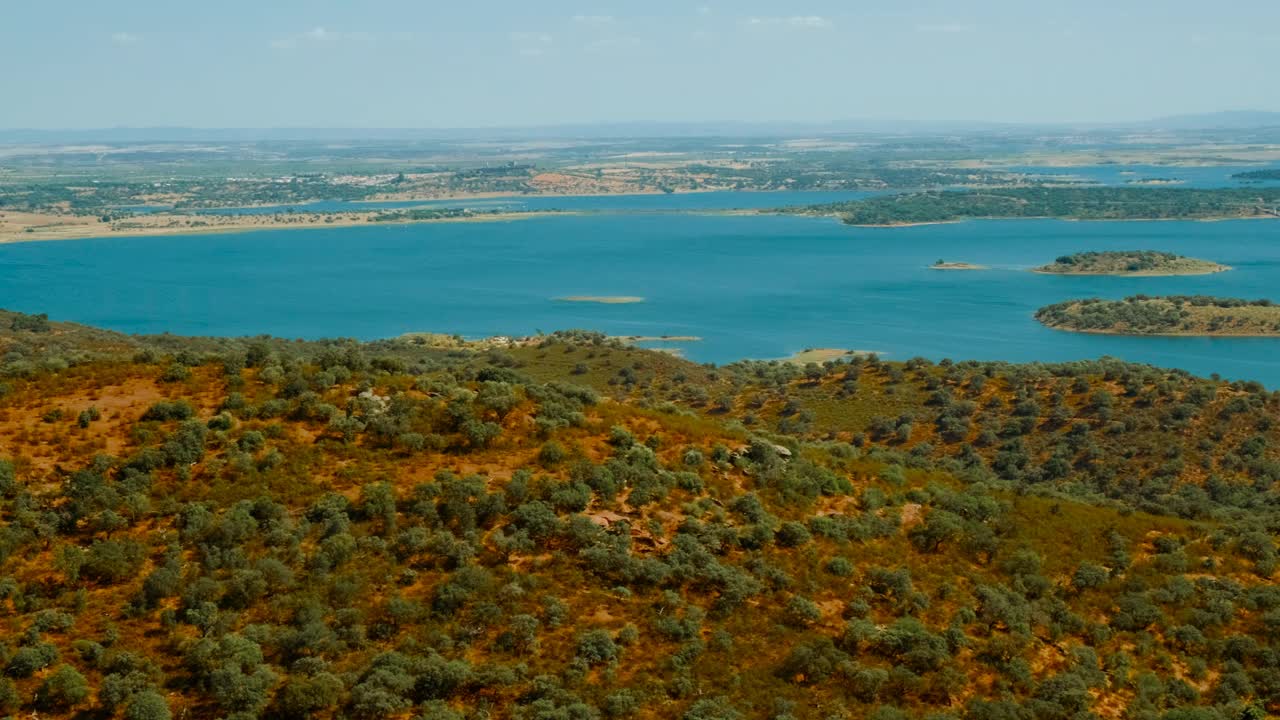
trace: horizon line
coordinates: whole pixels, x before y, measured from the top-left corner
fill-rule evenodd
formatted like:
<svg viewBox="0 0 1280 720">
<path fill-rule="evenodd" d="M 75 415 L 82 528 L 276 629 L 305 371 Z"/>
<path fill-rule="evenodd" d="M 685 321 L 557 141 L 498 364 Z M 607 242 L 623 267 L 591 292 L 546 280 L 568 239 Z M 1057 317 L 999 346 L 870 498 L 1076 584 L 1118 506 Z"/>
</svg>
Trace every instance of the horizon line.
<svg viewBox="0 0 1280 720">
<path fill-rule="evenodd" d="M 1280 126 L 1280 111 L 1253 109 L 1241 109 L 1177 114 L 1141 119 L 1107 120 L 1060 120 L 923 119 L 860 117 L 826 120 L 591 120 L 551 123 L 432 126 L 331 124 L 239 125 L 210 126 L 185 124 L 35 127 L 30 126 L 0 127 L 0 133 L 77 133 L 123 131 L 355 131 L 452 132 L 550 130 L 566 128 L 606 128 L 624 126 L 742 127 L 787 127 L 826 128 L 843 125 L 901 125 L 909 127 L 948 127 L 981 126 L 1027 128 L 1050 127 L 1119 128 L 1202 118 L 1252 116 L 1276 116 L 1272 119 Z"/>
</svg>

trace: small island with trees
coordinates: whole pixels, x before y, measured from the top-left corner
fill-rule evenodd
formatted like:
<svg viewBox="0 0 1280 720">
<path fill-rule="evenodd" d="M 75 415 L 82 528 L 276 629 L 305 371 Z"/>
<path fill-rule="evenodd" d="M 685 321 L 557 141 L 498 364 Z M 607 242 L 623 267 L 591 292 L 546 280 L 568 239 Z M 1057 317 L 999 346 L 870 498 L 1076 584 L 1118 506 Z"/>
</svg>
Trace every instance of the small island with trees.
<svg viewBox="0 0 1280 720">
<path fill-rule="evenodd" d="M 1178 255 L 1173 253 L 1148 250 L 1130 251 L 1090 251 L 1061 256 L 1049 264 L 1035 268 L 1033 272 L 1045 274 L 1074 275 L 1155 276 L 1193 275 L 1209 274 L 1231 270 L 1229 266 L 1210 261 Z"/>
<path fill-rule="evenodd" d="M 1280 337 L 1280 307 L 1268 299 L 1250 300 L 1204 296 L 1157 296 L 1135 295 L 1121 300 L 1088 299 L 1072 300 L 1043 307 L 1036 312 L 1035 318 L 1048 327 L 1061 330 L 1090 333 L 1133 335 L 1190 336 Z"/>
<path fill-rule="evenodd" d="M 934 270 L 965 271 L 987 270 L 989 266 L 965 262 L 947 261 L 943 259 L 939 259 L 929 267 Z"/>
</svg>

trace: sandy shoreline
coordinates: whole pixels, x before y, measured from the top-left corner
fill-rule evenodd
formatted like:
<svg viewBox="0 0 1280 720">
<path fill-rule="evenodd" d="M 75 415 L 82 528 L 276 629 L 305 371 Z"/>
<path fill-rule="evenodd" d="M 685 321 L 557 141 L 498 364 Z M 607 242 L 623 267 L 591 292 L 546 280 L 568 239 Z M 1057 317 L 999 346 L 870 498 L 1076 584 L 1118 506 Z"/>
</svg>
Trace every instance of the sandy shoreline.
<svg viewBox="0 0 1280 720">
<path fill-rule="evenodd" d="M 1029 271 L 1036 274 L 1062 276 L 1104 276 L 1127 277 L 1164 277 L 1187 276 L 1198 276 L 1214 274 L 1233 270 L 1232 266 L 1218 265 L 1217 268 L 1191 271 L 1170 271 L 1166 272 L 1158 271 L 1114 272 L 1059 272 L 1043 270 L 1038 268 L 1034 268 Z"/>
<path fill-rule="evenodd" d="M 683 335 L 663 335 L 655 336 L 626 335 L 622 336 L 610 336 L 610 339 L 615 339 L 627 343 L 679 342 L 699 342 L 703 340 L 701 336 Z"/>
<path fill-rule="evenodd" d="M 216 214 L 180 214 L 158 213 L 131 217 L 126 221 L 137 226 L 121 227 L 118 222 L 103 222 L 95 215 L 64 215 L 0 210 L 0 244 L 101 238 L 234 233 L 286 229 L 306 229 L 447 222 L 501 222 L 552 216 L 574 216 L 603 213 L 626 214 L 637 211 L 623 209 L 609 210 L 545 210 L 486 212 L 457 217 L 410 218 L 373 221 L 374 216 L 414 209 L 410 208 L 380 208 L 364 210 L 244 215 Z M 981 217 L 919 222 L 878 224 L 846 224 L 855 228 L 890 229 L 994 220 L 1059 220 L 1069 222 L 1146 222 L 1169 221 L 1218 222 L 1238 220 L 1276 220 L 1280 215 L 1232 216 L 1193 219 L 1165 218 L 1086 219 L 1063 217 Z M 732 209 L 696 209 L 660 211 L 674 214 L 739 216 L 754 215 L 793 215 L 841 219 L 841 215 L 833 213 L 811 215 L 767 209 L 736 208 Z M 976 266 L 938 269 L 973 270 L 990 268 Z M 468 196 L 477 200 L 485 196 Z M 567 194 L 562 197 L 582 197 Z"/>
<path fill-rule="evenodd" d="M 36 228 L 33 232 L 7 227 L 0 222 L 0 244 L 69 240 L 181 235 L 199 235 L 252 232 L 270 230 L 294 230 L 332 228 L 389 226 L 430 223 L 506 222 L 542 217 L 576 215 L 581 213 L 571 211 L 530 211 L 526 212 L 488 213 L 467 216 L 373 221 L 372 214 L 336 219 L 332 215 L 311 217 L 295 214 L 285 216 L 289 221 L 272 221 L 273 215 L 219 216 L 236 218 L 240 221 L 217 222 L 198 226 L 149 226 L 112 229 L 109 223 L 91 222 L 78 222 L 37 226 L 19 226 Z M 181 221 L 197 219 L 205 220 L 208 216 L 156 215 L 150 217 Z"/>
<path fill-rule="evenodd" d="M 754 188 L 742 189 L 724 187 L 720 188 L 676 189 L 670 192 L 652 188 L 639 188 L 622 192 L 589 192 L 545 191 L 533 193 L 516 193 L 499 191 L 475 193 L 439 194 L 389 193 L 379 193 L 360 200 L 339 200 L 331 202 L 345 203 L 354 207 L 335 211 L 300 211 L 304 212 L 355 212 L 378 211 L 383 212 L 412 209 L 412 207 L 391 207 L 360 209 L 360 205 L 375 203 L 434 203 L 475 200 L 492 200 L 499 199 L 516 201 L 533 198 L 556 198 L 597 197 L 675 195 L 692 195 L 727 192 L 738 193 L 771 193 L 787 191 Z M 211 211 L 273 207 L 302 206 L 315 203 L 332 201 L 323 199 L 293 202 L 270 202 L 227 205 L 191 206 L 176 209 L 184 213 L 203 213 Z"/>
<path fill-rule="evenodd" d="M 875 355 L 880 356 L 885 354 L 878 351 L 835 348 L 810 348 L 794 353 L 790 356 L 778 359 L 783 362 L 796 363 L 796 364 L 821 363 L 846 358 Z"/>
<path fill-rule="evenodd" d="M 372 220 L 377 216 L 418 209 L 407 207 L 377 209 L 257 214 L 157 213 L 133 216 L 124 221 L 130 226 L 121 226 L 120 221 L 102 222 L 97 215 L 65 215 L 0 210 L 0 244 L 86 239 L 233 233 L 265 230 L 376 226 L 446 222 L 501 222 L 553 216 L 577 216 L 591 214 L 628 214 L 638 212 L 650 213 L 655 211 L 611 210 L 520 210 L 477 213 L 456 217 L 403 218 Z M 763 214 L 753 209 L 694 209 L 662 211 L 674 214 L 735 216 Z"/>
<path fill-rule="evenodd" d="M 851 227 L 877 229 L 888 229 L 939 225 L 958 224 L 972 220 L 1005 219 L 1014 219 L 1012 218 L 973 218 L 969 219 L 963 219 L 917 222 L 910 222 L 879 224 L 862 224 L 844 223 Z M 843 216 L 836 214 L 828 216 L 839 219 Z"/>
</svg>

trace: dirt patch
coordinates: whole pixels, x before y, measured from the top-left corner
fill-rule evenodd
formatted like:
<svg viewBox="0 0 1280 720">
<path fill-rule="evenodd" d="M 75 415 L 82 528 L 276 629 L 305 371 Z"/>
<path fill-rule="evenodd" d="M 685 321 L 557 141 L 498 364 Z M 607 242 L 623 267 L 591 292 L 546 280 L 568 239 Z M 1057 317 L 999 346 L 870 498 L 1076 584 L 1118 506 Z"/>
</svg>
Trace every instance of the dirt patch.
<svg viewBox="0 0 1280 720">
<path fill-rule="evenodd" d="M 923 522 L 923 508 L 921 504 L 915 503 L 905 503 L 901 509 L 901 527 L 905 530 L 910 528 Z"/>
<path fill-rule="evenodd" d="M 100 386 L 89 386 L 93 381 L 87 378 L 71 378 L 73 385 L 54 388 L 37 386 L 21 389 L 10 402 L 0 409 L 0 457 L 14 457 L 24 468 L 24 474 L 32 480 L 48 479 L 60 466 L 67 469 L 79 467 L 96 455 L 124 456 L 133 451 L 137 443 L 130 431 L 150 406 L 162 400 L 180 397 L 193 404 L 199 417 L 211 416 L 222 401 L 221 384 L 212 377 L 217 371 L 211 368 L 196 368 L 199 387 L 215 389 L 193 394 L 184 383 L 165 384 L 152 377 L 134 377 Z M 98 410 L 98 417 L 82 429 L 78 423 L 79 414 L 92 408 Z"/>
</svg>

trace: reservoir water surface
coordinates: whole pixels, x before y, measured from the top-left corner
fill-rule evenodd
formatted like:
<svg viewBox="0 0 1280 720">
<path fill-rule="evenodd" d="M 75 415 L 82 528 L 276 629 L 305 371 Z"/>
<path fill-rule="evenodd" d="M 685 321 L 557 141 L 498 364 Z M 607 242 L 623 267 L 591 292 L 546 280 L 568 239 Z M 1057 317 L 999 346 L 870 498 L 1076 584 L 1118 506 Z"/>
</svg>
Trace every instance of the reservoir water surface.
<svg viewBox="0 0 1280 720">
<path fill-rule="evenodd" d="M 433 223 L 161 237 L 126 237 L 0 245 L 0 306 L 132 333 L 382 338 L 412 331 L 440 331 L 473 337 L 587 327 L 612 334 L 699 336 L 702 341 L 672 344 L 693 360 L 722 363 L 744 358 L 779 358 L 810 346 L 874 350 L 896 360 L 912 357 L 1049 362 L 1109 356 L 1280 387 L 1280 339 L 1142 338 L 1075 334 L 1045 329 L 1031 317 L 1037 307 L 1070 298 L 1160 294 L 1208 294 L 1246 298 L 1275 297 L 1280 286 L 1280 221 L 1150 222 L 985 221 L 888 229 L 853 228 L 827 218 L 648 212 L 619 212 L 492 222 Z M 1066 252 L 1152 248 L 1219 261 L 1236 269 L 1208 276 L 1140 278 L 1044 276 L 1027 271 Z M 613 305 L 557 301 L 562 296 L 640 296 L 645 302 Z M 938 259 L 985 264 L 987 271 L 934 271 L 927 267 Z"/>
</svg>

